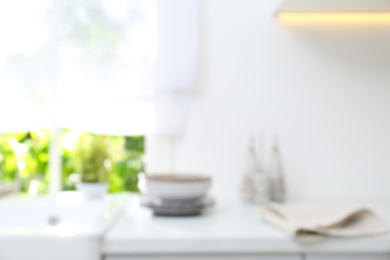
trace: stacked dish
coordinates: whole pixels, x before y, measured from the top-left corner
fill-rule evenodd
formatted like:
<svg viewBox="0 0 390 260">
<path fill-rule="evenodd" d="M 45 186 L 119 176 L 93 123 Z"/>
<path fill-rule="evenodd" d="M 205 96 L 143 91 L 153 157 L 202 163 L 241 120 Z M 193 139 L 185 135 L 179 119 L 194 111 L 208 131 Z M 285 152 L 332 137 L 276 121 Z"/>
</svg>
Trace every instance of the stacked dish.
<svg viewBox="0 0 390 260">
<path fill-rule="evenodd" d="M 206 195 L 211 185 L 211 180 L 210 176 L 196 175 L 157 174 L 152 175 L 147 175 L 146 178 L 144 196 L 142 200 L 142 205 L 151 208 L 156 215 L 169 215 L 173 216 L 194 215 L 201 214 L 206 209 L 210 207 L 214 204 L 214 200 Z"/>
</svg>

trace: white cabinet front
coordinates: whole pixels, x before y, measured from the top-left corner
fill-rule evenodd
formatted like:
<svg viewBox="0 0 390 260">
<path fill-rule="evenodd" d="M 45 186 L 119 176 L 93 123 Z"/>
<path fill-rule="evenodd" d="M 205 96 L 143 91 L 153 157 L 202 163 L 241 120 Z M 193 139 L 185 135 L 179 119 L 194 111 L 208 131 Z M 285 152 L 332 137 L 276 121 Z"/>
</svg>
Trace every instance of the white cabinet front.
<svg viewBox="0 0 390 260">
<path fill-rule="evenodd" d="M 307 254 L 305 260 L 390 260 L 390 254 L 325 254 L 321 255 L 313 254 Z"/>
<path fill-rule="evenodd" d="M 134 256 L 106 256 L 105 260 L 302 260 L 301 255 L 269 255 L 263 254 L 265 255 L 160 255 L 140 256 L 142 255 Z"/>
</svg>

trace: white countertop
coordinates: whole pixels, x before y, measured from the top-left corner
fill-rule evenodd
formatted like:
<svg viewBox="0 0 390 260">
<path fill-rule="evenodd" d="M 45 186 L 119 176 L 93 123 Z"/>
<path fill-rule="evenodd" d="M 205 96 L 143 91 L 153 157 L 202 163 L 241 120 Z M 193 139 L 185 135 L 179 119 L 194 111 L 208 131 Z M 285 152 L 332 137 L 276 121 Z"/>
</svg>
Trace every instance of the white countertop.
<svg viewBox="0 0 390 260">
<path fill-rule="evenodd" d="M 139 197 L 133 196 L 126 212 L 109 231 L 104 238 L 103 247 L 103 253 L 107 255 L 128 254 L 156 254 L 197 253 L 201 254 L 214 253 L 306 253 L 310 252 L 327 253 L 347 253 L 351 252 L 380 253 L 390 252 L 390 235 L 353 239 L 328 239 L 314 244 L 306 245 L 299 244 L 280 231 L 263 223 L 259 216 L 259 207 L 254 205 L 246 204 L 236 199 L 217 199 L 217 203 L 214 208 L 202 216 L 184 217 L 163 217 L 153 216 L 150 210 L 139 206 Z M 355 204 L 368 206 L 390 223 L 390 202 L 360 202 Z M 335 203 L 327 203 L 333 205 Z"/>
</svg>

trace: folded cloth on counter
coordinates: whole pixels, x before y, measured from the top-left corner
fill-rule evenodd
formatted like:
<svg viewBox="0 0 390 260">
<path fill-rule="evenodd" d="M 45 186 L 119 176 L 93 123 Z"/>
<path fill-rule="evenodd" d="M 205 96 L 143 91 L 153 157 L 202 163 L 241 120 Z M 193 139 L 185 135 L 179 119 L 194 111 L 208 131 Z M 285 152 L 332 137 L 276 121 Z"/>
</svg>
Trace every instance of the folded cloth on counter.
<svg viewBox="0 0 390 260">
<path fill-rule="evenodd" d="M 326 237 L 339 237 L 348 238 L 386 234 L 389 230 L 388 223 L 381 219 L 370 210 L 363 208 L 342 207 L 322 208 L 307 208 L 290 205 L 271 204 L 263 205 L 261 209 L 261 216 L 264 221 L 289 234 L 299 242 L 306 243 L 314 242 Z"/>
</svg>

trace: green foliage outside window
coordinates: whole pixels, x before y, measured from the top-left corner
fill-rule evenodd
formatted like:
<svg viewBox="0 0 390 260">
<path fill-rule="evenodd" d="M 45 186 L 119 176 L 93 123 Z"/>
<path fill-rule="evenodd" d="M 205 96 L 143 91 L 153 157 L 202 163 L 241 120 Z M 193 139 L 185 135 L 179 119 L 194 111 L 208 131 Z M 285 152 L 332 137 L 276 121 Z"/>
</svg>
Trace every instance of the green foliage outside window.
<svg viewBox="0 0 390 260">
<path fill-rule="evenodd" d="M 38 132 L 24 133 L 16 133 L 0 135 L 0 177 L 2 181 L 7 182 L 18 180 L 21 186 L 21 191 L 26 192 L 29 188 L 32 181 L 38 181 L 39 185 L 37 186 L 38 192 L 45 192 L 47 189 L 47 184 L 49 180 L 48 171 L 50 132 L 48 131 L 36 131 Z"/>
<path fill-rule="evenodd" d="M 32 189 L 36 189 L 35 193 L 44 193 L 48 191 L 49 181 L 49 149 L 51 136 L 51 132 L 46 130 L 26 133 L 13 133 L 0 135 L 0 181 L 7 182 L 18 180 L 21 185 L 21 192 L 27 192 Z M 144 171 L 143 157 L 144 153 L 144 136 L 133 137 L 113 136 L 105 136 L 111 160 L 110 170 L 107 177 L 110 192 L 134 191 L 138 191 L 137 185 L 138 181 L 137 174 Z M 62 130 L 60 138 L 60 144 L 62 155 L 62 190 L 75 190 L 76 184 L 81 179 L 75 168 L 74 151 L 77 142 L 80 136 L 83 138 L 99 137 L 99 136 L 86 133 L 81 133 L 70 130 Z"/>
<path fill-rule="evenodd" d="M 73 155 L 72 159 L 76 170 L 81 176 L 81 181 L 87 183 L 101 183 L 106 182 L 111 170 L 111 154 L 109 140 L 107 140 L 107 137 L 99 135 L 81 134 L 78 139 L 78 141 L 73 151 Z"/>
</svg>

